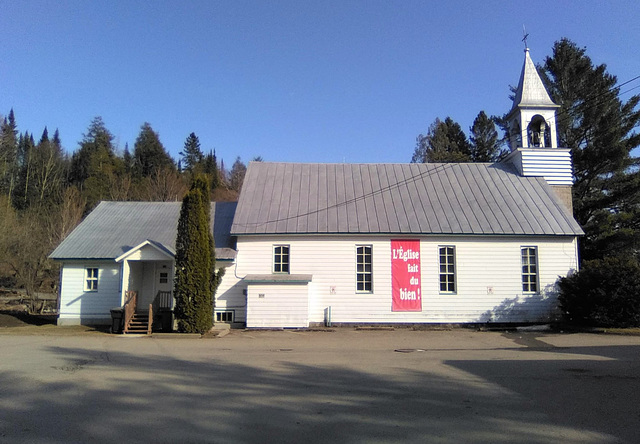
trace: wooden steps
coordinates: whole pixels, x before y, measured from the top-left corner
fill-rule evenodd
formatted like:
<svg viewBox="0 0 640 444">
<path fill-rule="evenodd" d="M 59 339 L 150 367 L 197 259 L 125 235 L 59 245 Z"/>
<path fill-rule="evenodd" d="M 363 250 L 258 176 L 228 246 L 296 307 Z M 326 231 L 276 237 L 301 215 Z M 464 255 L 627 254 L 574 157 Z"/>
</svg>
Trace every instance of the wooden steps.
<svg viewBox="0 0 640 444">
<path fill-rule="evenodd" d="M 147 334 L 149 330 L 149 313 L 143 312 L 136 312 L 127 326 L 125 326 L 125 334 Z"/>
</svg>

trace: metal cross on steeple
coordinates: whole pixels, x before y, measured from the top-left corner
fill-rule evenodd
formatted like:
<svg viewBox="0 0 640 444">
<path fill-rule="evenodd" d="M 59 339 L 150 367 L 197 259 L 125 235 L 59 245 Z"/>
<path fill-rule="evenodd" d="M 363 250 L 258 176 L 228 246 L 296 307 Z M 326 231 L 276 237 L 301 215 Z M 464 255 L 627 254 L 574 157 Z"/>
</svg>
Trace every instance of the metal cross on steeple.
<svg viewBox="0 0 640 444">
<path fill-rule="evenodd" d="M 527 49 L 528 48 L 527 43 L 527 39 L 529 35 L 530 34 L 526 33 L 525 25 L 523 23 L 523 37 L 522 41 L 524 42 L 525 49 Z"/>
</svg>

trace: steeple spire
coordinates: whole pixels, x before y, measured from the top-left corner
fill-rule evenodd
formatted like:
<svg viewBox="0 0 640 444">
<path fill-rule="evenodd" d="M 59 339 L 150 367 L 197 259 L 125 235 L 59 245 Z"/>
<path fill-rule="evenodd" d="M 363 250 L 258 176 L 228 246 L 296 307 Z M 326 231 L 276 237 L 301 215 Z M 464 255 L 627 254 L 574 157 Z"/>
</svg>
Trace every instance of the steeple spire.
<svg viewBox="0 0 640 444">
<path fill-rule="evenodd" d="M 552 101 L 544 85 L 530 56 L 529 49 L 525 48 L 525 59 L 511 109 L 507 116 L 509 122 L 510 142 L 512 151 L 518 148 L 557 148 L 556 123 L 556 109 L 560 107 Z"/>
<path fill-rule="evenodd" d="M 520 107 L 552 107 L 556 108 L 560 107 L 552 101 L 544 85 L 530 56 L 529 48 L 525 48 L 525 59 L 516 93 L 514 99 L 513 108 Z"/>
<path fill-rule="evenodd" d="M 530 56 L 529 50 L 526 46 L 527 33 L 523 39 L 525 46 L 525 57 L 518 86 L 516 90 L 511 110 L 507 115 L 511 153 L 506 160 L 512 163 L 522 176 L 542 176 L 556 192 L 567 208 L 572 209 L 571 187 L 572 183 L 572 169 L 570 149 L 558 147 L 556 128 L 556 111 L 559 107 L 551 99 Z"/>
</svg>

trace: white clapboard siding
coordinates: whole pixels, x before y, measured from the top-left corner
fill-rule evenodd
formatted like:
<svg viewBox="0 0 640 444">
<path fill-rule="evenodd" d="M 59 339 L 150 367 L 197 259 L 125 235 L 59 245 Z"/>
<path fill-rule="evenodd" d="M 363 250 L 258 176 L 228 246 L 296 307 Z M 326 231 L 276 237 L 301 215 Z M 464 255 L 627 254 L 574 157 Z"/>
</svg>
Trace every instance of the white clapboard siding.
<svg viewBox="0 0 640 444">
<path fill-rule="evenodd" d="M 60 311 L 58 324 L 75 324 L 108 323 L 110 318 L 110 309 L 121 305 L 120 270 L 120 265 L 112 261 L 103 261 L 99 262 L 65 262 L 62 269 Z M 90 267 L 99 269 L 98 276 L 98 291 L 85 292 L 85 270 Z"/>
<path fill-rule="evenodd" d="M 578 268 L 575 237 L 527 237 L 487 236 L 421 237 L 422 312 L 391 312 L 391 239 L 411 239 L 407 236 L 381 237 L 337 236 L 291 236 L 287 242 L 281 237 L 241 237 L 238 241 L 238 276 L 272 273 L 273 244 L 288 244 L 290 248 L 290 273 L 295 274 L 310 274 L 314 277 L 309 285 L 309 322 L 323 322 L 325 309 L 331 307 L 332 321 L 336 323 L 368 322 L 372 323 L 485 322 L 530 322 L 547 320 L 554 315 L 557 301 L 554 285 L 558 277 Z M 535 295 L 523 294 L 521 279 L 521 249 L 524 245 L 538 247 L 540 293 Z M 455 245 L 457 290 L 456 294 L 440 294 L 439 289 L 438 246 Z M 356 292 L 356 245 L 371 245 L 373 249 L 373 293 L 360 293 Z M 249 298 L 248 309 L 250 313 L 253 299 Z M 283 299 L 280 304 L 287 305 L 287 301 Z"/>
<path fill-rule="evenodd" d="M 216 264 L 216 270 L 224 266 L 225 272 L 217 289 L 215 297 L 215 312 L 226 311 L 230 311 L 234 313 L 234 322 L 239 323 L 244 323 L 247 315 L 246 313 L 247 301 L 245 291 L 247 287 L 245 283 L 235 275 L 236 263 L 230 263 L 219 261 Z"/>
<path fill-rule="evenodd" d="M 252 328 L 277 327 L 289 328 L 296 327 L 305 327 L 309 326 L 308 303 L 308 285 L 296 284 L 251 284 L 248 289 L 247 327 Z"/>
<path fill-rule="evenodd" d="M 145 245 L 145 246 L 133 252 L 126 257 L 128 260 L 135 261 L 133 260 L 142 261 L 166 261 L 170 256 L 168 253 L 161 251 L 157 248 L 150 245 Z"/>
<path fill-rule="evenodd" d="M 571 155 L 569 149 L 545 148 L 527 149 L 521 148 L 512 154 L 514 163 L 523 176 L 542 176 L 551 185 L 573 185 L 573 176 Z"/>
</svg>

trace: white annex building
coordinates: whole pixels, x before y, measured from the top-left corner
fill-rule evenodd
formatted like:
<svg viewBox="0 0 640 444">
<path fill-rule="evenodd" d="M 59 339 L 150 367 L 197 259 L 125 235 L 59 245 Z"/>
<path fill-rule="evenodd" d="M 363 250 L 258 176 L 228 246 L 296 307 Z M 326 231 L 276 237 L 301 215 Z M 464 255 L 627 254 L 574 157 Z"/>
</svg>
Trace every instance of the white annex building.
<svg viewBox="0 0 640 444">
<path fill-rule="evenodd" d="M 557 106 L 551 100 L 526 49 L 523 70 L 509 117 L 511 153 L 504 161 L 494 164 L 315 164 L 250 162 L 238 203 L 211 203 L 211 217 L 216 246 L 216 267 L 227 269 L 215 297 L 215 321 L 251 328 L 272 327 L 305 327 L 322 324 L 509 323 L 545 322 L 557 316 L 556 280 L 578 268 L 578 236 L 584 234 L 571 213 L 572 168 L 569 149 L 558 148 L 555 124 Z M 137 312 L 168 310 L 172 305 L 175 242 L 180 203 L 132 202 L 102 202 L 50 256 L 62 262 L 59 323 L 110 323 L 110 308 L 126 305 L 134 294 Z"/>
</svg>

